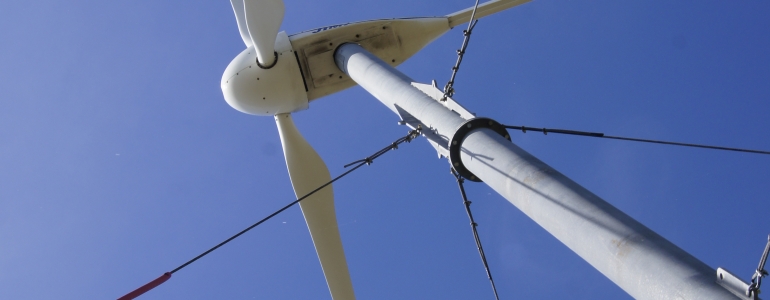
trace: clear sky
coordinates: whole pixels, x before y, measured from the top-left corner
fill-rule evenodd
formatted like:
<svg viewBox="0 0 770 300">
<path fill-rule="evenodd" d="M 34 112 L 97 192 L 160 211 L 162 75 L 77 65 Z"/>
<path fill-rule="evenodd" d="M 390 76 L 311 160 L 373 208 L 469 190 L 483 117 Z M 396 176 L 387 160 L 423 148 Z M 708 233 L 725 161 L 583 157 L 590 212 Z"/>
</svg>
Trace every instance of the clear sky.
<svg viewBox="0 0 770 300">
<path fill-rule="evenodd" d="M 229 1 L 1 1 L 0 10 L 0 299 L 114 299 L 175 267 L 294 199 L 273 118 L 240 114 L 225 103 L 218 83 L 224 68 L 244 48 Z M 455 99 L 478 114 L 509 124 L 603 132 L 607 134 L 770 150 L 770 4 L 766 1 L 570 1 L 538 0 L 479 21 L 457 80 Z M 770 229 L 770 156 L 563 136 L 512 132 L 513 141 L 711 266 L 724 267 L 747 279 L 753 273 Z M 422 138 L 385 156 L 335 185 L 337 215 L 355 290 L 359 299 L 493 299 L 449 166 Z M 329 299 L 324 278 L 299 208 L 294 207 L 182 271 L 140 299 Z M 484 184 L 467 184 L 482 241 L 502 299 L 625 299 L 627 295 Z M 397 125 L 398 118 L 359 86 L 312 102 L 309 109 L 293 115 L 298 127 L 327 163 L 333 176 L 342 173 L 344 164 L 366 156 L 406 133 L 407 128 Z M 322 26 L 368 19 L 444 15 L 473 5 L 472 0 L 410 1 L 287 0 L 283 29 L 289 34 Z M 398 68 L 417 81 L 446 83 L 463 36 L 457 27 Z"/>
</svg>

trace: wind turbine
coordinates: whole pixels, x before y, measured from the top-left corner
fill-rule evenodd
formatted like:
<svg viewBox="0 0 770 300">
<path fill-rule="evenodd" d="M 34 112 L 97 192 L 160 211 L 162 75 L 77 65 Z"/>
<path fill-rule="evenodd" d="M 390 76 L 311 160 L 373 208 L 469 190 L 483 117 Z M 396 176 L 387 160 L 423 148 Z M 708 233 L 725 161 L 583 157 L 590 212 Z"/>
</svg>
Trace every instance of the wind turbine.
<svg viewBox="0 0 770 300">
<path fill-rule="evenodd" d="M 288 170 L 296 196 L 301 197 L 331 179 L 328 169 L 322 159 L 298 131 L 291 117 L 291 113 L 308 108 L 311 101 L 353 86 L 354 82 L 337 68 L 333 57 L 338 46 L 345 43 L 356 43 L 364 46 L 395 66 L 403 62 L 436 38 L 458 25 L 468 22 L 474 12 L 472 7 L 445 17 L 383 20 L 378 20 L 328 26 L 289 36 L 284 32 L 278 32 L 285 12 L 283 0 L 231 0 L 240 33 L 246 47 L 227 67 L 222 77 L 221 86 L 226 102 L 243 113 L 261 116 L 274 116 L 279 131 Z M 334 299 L 355 299 L 336 219 L 332 188 L 328 187 L 300 203 L 309 230 L 331 294 Z M 478 18 L 527 2 L 527 0 L 491 1 L 479 7 L 475 13 Z"/>
<path fill-rule="evenodd" d="M 4 1 L 0 6 L 3 42 L 0 92 L 0 290 L 5 299 L 114 298 L 188 259 L 294 198 L 274 119 L 241 114 L 223 101 L 219 80 L 226 65 L 244 48 L 229 1 L 69 2 Z M 456 99 L 473 112 L 511 124 L 577 129 L 690 142 L 770 148 L 769 87 L 770 1 L 562 1 L 538 0 L 480 20 L 458 79 Z M 713 267 L 724 266 L 749 275 L 768 229 L 768 162 L 761 157 L 511 131 L 512 140 Z M 417 140 L 334 185 L 337 218 L 357 298 L 365 299 L 475 299 L 490 295 L 448 165 L 427 142 Z M 306 223 L 297 206 L 181 272 L 174 279 L 139 299 L 315 299 L 330 296 Z M 521 298 L 625 299 L 630 297 L 483 183 L 466 185 L 501 296 Z M 292 114 L 298 128 L 336 176 L 345 163 L 358 159 L 407 132 L 394 115 L 360 87 L 354 87 L 310 103 L 310 109 Z M 411 1 L 321 1 L 285 0 L 286 12 L 281 29 L 290 34 L 324 26 L 380 18 L 444 15 L 473 5 L 473 0 Z M 422 83 L 445 84 L 462 38 L 461 25 L 430 44 L 397 68 Z"/>
<path fill-rule="evenodd" d="M 355 81 L 400 117 L 401 122 L 413 128 L 426 128 L 421 132 L 442 157 L 447 157 L 452 167 L 460 176 L 473 181 L 488 180 L 490 186 L 634 297 L 655 298 L 672 296 L 706 298 L 756 297 L 750 286 L 721 268 L 715 281 L 712 269 L 659 235 L 521 149 L 509 143 L 510 137 L 500 124 L 491 119 L 477 117 L 451 99 L 453 77 L 443 92 L 431 86 L 419 84 L 393 68 L 453 27 L 528 1 L 490 1 L 477 8 L 471 8 L 443 17 L 368 21 L 324 27 L 290 36 L 277 32 L 285 9 L 279 1 L 253 3 L 246 0 L 242 10 L 240 1 L 232 1 L 241 34 L 248 48 L 232 61 L 222 78 L 222 89 L 226 100 L 234 108 L 253 115 L 275 115 L 292 183 L 298 197 L 329 180 L 329 173 L 323 161 L 301 136 L 291 120 L 289 113 L 308 108 L 308 102 L 351 86 Z M 335 219 L 331 189 L 324 197 L 310 199 L 302 208 L 333 298 L 351 300 L 354 296 Z M 617 251 L 635 253 L 616 261 Z M 456 67 L 456 72 L 465 50 L 463 45 Z M 763 272 L 764 262 L 756 271 Z M 263 21 L 250 21 L 263 16 Z M 270 42 L 276 34 L 276 43 Z"/>
<path fill-rule="evenodd" d="M 256 8 L 244 3 L 243 18 L 239 18 L 239 26 L 242 37 L 245 37 L 240 19 L 245 20 L 246 26 L 251 44 L 244 39 L 248 48 L 233 61 L 223 77 L 223 90 L 226 99 L 231 106 L 244 112 L 259 115 L 276 115 L 276 121 L 278 125 L 291 178 L 297 195 L 302 195 L 303 186 L 314 186 L 306 183 L 315 178 L 322 178 L 324 172 L 318 170 L 326 170 L 325 166 L 306 141 L 301 137 L 291 121 L 289 113 L 306 108 L 309 101 L 319 97 L 345 88 L 345 84 L 352 84 L 346 76 L 350 70 L 346 70 L 346 63 L 341 64 L 338 60 L 334 65 L 344 70 L 345 74 L 337 73 L 328 74 L 324 71 L 335 70 L 329 68 L 329 60 L 335 58 L 339 45 L 349 41 L 363 46 L 367 46 L 389 44 L 383 41 L 388 39 L 388 34 L 376 34 L 360 33 L 355 36 L 358 40 L 349 37 L 342 41 L 327 38 L 333 33 L 338 34 L 343 34 L 342 29 L 349 29 L 353 27 L 346 24 L 321 28 L 290 37 L 286 36 L 282 39 L 281 34 L 277 32 L 277 39 L 273 47 L 262 47 L 257 41 L 266 39 L 260 37 L 259 29 L 252 30 L 249 22 L 248 12 L 252 9 L 260 11 Z M 327 258 L 323 241 L 328 239 L 335 234 L 326 234 L 318 235 L 313 232 L 314 217 L 308 217 L 314 215 L 316 211 L 308 206 L 303 206 L 303 213 L 306 218 L 324 270 L 332 295 L 343 295 L 335 291 L 339 277 L 329 275 L 343 273 L 338 259 L 336 264 L 325 263 L 333 260 Z M 404 52 L 394 54 L 377 47 L 371 49 L 364 49 L 375 54 L 375 58 L 384 59 L 387 64 L 397 64 L 412 55 L 398 56 Z M 299 81 L 291 78 L 297 79 L 297 73 L 295 68 L 288 68 L 285 63 L 281 68 L 281 57 L 289 57 L 294 54 L 301 78 L 307 96 L 296 95 L 297 88 Z M 438 31 L 439 26 L 433 27 L 430 20 L 420 20 L 420 22 L 410 20 L 404 22 L 413 24 L 421 23 L 422 28 L 414 30 L 417 26 L 408 29 L 407 33 L 421 33 L 420 30 L 429 32 Z M 379 26 L 381 21 L 373 21 L 375 31 L 398 28 L 398 22 L 391 20 L 394 24 Z M 297 51 L 294 47 L 301 44 L 302 38 L 306 38 L 309 42 L 302 46 L 313 47 L 310 51 Z M 453 14 L 456 22 L 460 22 L 464 19 L 468 20 L 467 11 Z M 471 118 L 461 107 L 449 108 L 467 119 Z M 332 220 L 329 213 L 321 214 L 319 218 L 327 221 Z M 424 87 L 415 87 L 428 94 L 433 93 L 432 89 Z M 266 83 L 259 89 L 254 89 L 255 83 L 262 80 Z M 326 203 L 333 203 L 329 196 L 327 201 L 312 201 L 316 199 L 309 199 L 309 202 Z M 452 24 L 452 15 L 443 19 L 445 24 Z M 409 115 L 401 114 L 396 107 L 395 109 L 406 123 Z M 310 174 L 310 178 L 302 178 L 298 174 Z M 364 32 L 366 28 L 360 26 L 355 31 Z M 270 17 L 273 21 L 277 19 L 278 14 L 272 14 Z M 429 34 L 419 34 L 420 38 L 432 36 Z M 283 89 L 286 85 L 291 85 L 295 89 Z M 239 10 L 234 2 L 234 9 L 237 16 Z M 276 8 L 282 12 L 281 5 L 272 5 Z M 309 78 L 312 82 L 312 86 L 308 87 L 307 82 Z M 270 49 L 274 49 L 272 59 L 270 59 Z M 452 153 L 443 152 L 437 148 L 440 155 Z M 320 33 L 329 31 L 324 41 L 324 35 Z M 265 28 L 275 28 L 279 27 L 266 25 Z M 286 41 L 293 49 L 288 50 Z M 437 142 L 429 137 L 436 147 Z M 272 82 L 270 78 L 281 78 Z M 407 44 L 406 49 L 415 46 Z M 417 50 L 428 43 L 424 42 Z M 339 234 L 335 232 L 337 239 L 339 241 Z M 333 241 L 328 244 L 337 245 Z M 328 179 L 328 169 L 325 173 Z M 349 292 L 352 296 L 352 287 Z M 302 72 L 304 66 L 306 72 Z M 454 105 L 450 101 L 449 106 Z M 327 209 L 330 205 L 324 205 Z M 341 247 L 338 253 L 342 253 Z M 341 261 L 344 262 L 344 254 Z M 325 225 L 331 224 L 326 221 Z M 340 79 L 335 81 L 329 79 Z M 437 20 L 436 24 L 441 24 Z M 255 69 L 253 73 L 250 69 Z M 334 226 L 336 230 L 336 220 Z M 258 101 L 260 97 L 262 102 Z"/>
</svg>

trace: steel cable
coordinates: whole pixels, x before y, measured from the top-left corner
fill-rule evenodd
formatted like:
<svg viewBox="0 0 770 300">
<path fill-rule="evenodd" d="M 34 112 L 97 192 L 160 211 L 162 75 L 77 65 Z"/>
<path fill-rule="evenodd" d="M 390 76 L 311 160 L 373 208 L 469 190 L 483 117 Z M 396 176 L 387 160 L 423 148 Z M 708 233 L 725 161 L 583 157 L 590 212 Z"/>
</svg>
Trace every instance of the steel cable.
<svg viewBox="0 0 770 300">
<path fill-rule="evenodd" d="M 471 212 L 470 206 L 472 202 L 468 200 L 464 187 L 464 180 L 452 167 L 451 172 L 455 177 L 457 181 L 460 192 L 463 199 L 463 202 L 465 209 L 470 221 L 470 223 L 479 254 L 484 266 L 487 275 L 492 287 L 494 295 L 496 300 L 499 300 L 498 292 L 497 292 L 487 260 L 480 240 L 477 229 L 478 224 L 475 221 Z"/>
<path fill-rule="evenodd" d="M 467 30 L 463 30 L 464 37 L 461 49 L 457 50 L 458 57 L 456 62 L 452 69 L 452 73 L 450 79 L 447 83 L 444 88 L 444 93 L 440 101 L 446 101 L 447 97 L 452 97 L 454 94 L 454 90 L 453 86 L 458 72 L 468 45 L 472 31 L 475 27 L 478 21 L 479 20 L 474 20 L 477 8 L 478 8 L 479 0 L 476 0 L 469 22 Z"/>
<path fill-rule="evenodd" d="M 322 185 L 305 195 L 288 204 L 264 218 L 241 231 L 213 247 L 193 258 L 169 272 L 165 273 L 156 279 L 125 295 L 117 299 L 120 300 L 131 300 L 158 286 L 166 281 L 176 272 L 184 268 L 247 232 L 305 199 L 329 185 L 344 177 L 362 166 L 371 164 L 373 160 L 390 151 L 397 149 L 399 144 L 410 141 L 419 136 L 420 130 L 419 126 L 417 129 L 409 131 L 407 135 L 397 140 L 386 147 L 376 152 L 372 155 L 344 166 L 346 168 L 357 163 L 354 167 L 339 175 L 328 182 Z"/>
<path fill-rule="evenodd" d="M 543 132 L 545 134 L 552 133 L 572 135 L 593 137 L 611 139 L 631 141 L 651 143 L 671 145 L 720 150 L 741 152 L 761 154 L 770 154 L 770 151 L 757 150 L 738 148 L 716 146 L 697 144 L 686 143 L 655 140 L 634 138 L 615 136 L 611 136 L 600 133 L 579 131 L 559 129 L 539 128 L 523 126 L 518 126 L 504 125 L 505 128 L 519 130 L 525 133 L 529 131 Z"/>
</svg>

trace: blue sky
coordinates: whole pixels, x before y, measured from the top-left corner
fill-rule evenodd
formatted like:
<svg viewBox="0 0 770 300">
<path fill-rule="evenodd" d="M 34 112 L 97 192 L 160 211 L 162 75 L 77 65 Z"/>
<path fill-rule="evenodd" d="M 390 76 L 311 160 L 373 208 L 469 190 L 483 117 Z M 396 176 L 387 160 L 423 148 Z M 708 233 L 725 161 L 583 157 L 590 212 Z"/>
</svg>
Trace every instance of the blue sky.
<svg viewBox="0 0 770 300">
<path fill-rule="evenodd" d="M 273 118 L 240 114 L 225 103 L 218 84 L 224 67 L 244 48 L 229 1 L 5 1 L 0 4 L 0 274 L 0 297 L 7 299 L 114 299 L 175 267 L 294 199 Z M 555 1 L 540 0 L 483 19 L 477 27 L 457 81 L 455 99 L 478 114 L 509 124 L 603 132 L 607 134 L 770 150 L 770 17 L 770 5 L 765 1 Z M 512 132 L 514 142 L 713 267 L 722 266 L 746 278 L 753 272 L 769 232 L 770 157 L 575 137 Z M 335 185 L 338 220 L 358 299 L 493 299 L 448 164 L 422 139 L 383 157 Z M 299 207 L 293 208 L 178 273 L 172 279 L 140 299 L 329 299 L 328 291 Z M 483 184 L 467 184 L 482 240 L 502 299 L 529 298 L 621 299 L 630 297 Z M 299 129 L 329 165 L 332 175 L 343 172 L 342 165 L 366 156 L 406 133 L 397 117 L 359 87 L 312 102 L 309 109 L 293 115 Z M 473 1 L 287 1 L 283 29 L 289 34 L 321 26 L 368 19 L 443 15 L 471 6 Z M 462 38 L 457 27 L 398 68 L 418 81 L 446 83 Z"/>
</svg>

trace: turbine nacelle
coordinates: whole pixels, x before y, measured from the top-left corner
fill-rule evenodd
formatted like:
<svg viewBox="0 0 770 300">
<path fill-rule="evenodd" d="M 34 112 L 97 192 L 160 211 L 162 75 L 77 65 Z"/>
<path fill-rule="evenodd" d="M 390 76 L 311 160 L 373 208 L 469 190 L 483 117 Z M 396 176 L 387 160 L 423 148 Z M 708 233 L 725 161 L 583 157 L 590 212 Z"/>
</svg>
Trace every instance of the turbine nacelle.
<svg viewBox="0 0 770 300">
<path fill-rule="evenodd" d="M 248 47 L 232 60 L 224 72 L 221 82 L 221 86 L 225 100 L 229 105 L 237 110 L 248 114 L 268 116 L 305 109 L 308 107 L 308 100 L 299 66 L 295 55 L 288 37 L 285 32 L 279 32 L 275 42 L 275 53 L 276 59 L 270 68 L 264 67 L 258 60 L 258 50 L 253 46 Z"/>
<path fill-rule="evenodd" d="M 247 48 L 230 63 L 222 78 L 222 90 L 228 104 L 241 112 L 257 115 L 273 115 L 307 109 L 308 102 L 353 86 L 355 82 L 338 69 L 334 61 L 334 50 L 343 43 L 355 43 L 389 64 L 397 66 L 434 40 L 456 26 L 469 22 L 473 13 L 473 7 L 440 17 L 388 19 L 338 24 L 309 30 L 288 36 L 284 33 L 278 33 L 285 11 L 283 0 L 231 0 L 241 37 Z M 491 0 L 478 6 L 474 18 L 481 18 L 524 3 L 530 0 Z"/>
<path fill-rule="evenodd" d="M 258 52 L 253 46 L 249 46 L 233 59 L 223 74 L 221 85 L 226 102 L 237 110 L 249 114 L 266 116 L 294 112 L 308 108 L 308 102 L 340 91 L 356 85 L 351 79 L 337 68 L 334 58 L 334 52 L 338 46 L 347 43 L 356 43 L 395 67 L 402 63 L 429 43 L 449 30 L 450 22 L 447 17 L 431 17 L 366 21 L 328 26 L 314 29 L 288 36 L 283 32 L 278 33 L 275 43 L 275 65 L 268 68 L 258 60 Z M 250 41 L 244 37 L 244 42 Z"/>
</svg>

